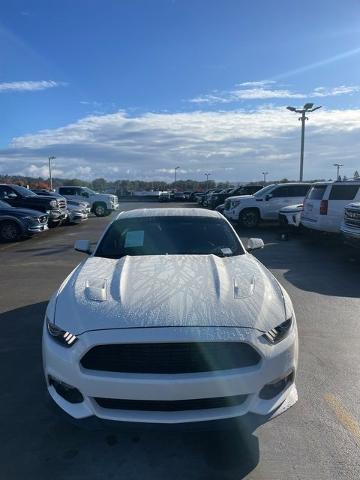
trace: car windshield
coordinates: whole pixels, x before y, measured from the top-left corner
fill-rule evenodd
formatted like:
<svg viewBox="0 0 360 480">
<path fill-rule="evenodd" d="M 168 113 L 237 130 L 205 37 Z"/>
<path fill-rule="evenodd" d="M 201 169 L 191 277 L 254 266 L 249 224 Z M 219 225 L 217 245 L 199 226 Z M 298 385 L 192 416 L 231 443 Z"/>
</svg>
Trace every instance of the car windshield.
<svg viewBox="0 0 360 480">
<path fill-rule="evenodd" d="M 34 197 L 38 195 L 26 188 L 21 186 L 14 185 L 13 187 L 12 185 L 13 191 L 14 189 L 17 193 L 23 197 Z"/>
<path fill-rule="evenodd" d="M 269 193 L 273 190 L 274 186 L 275 185 L 270 185 L 263 188 L 255 193 L 254 194 L 255 197 L 262 197 L 268 193 Z"/>
<path fill-rule="evenodd" d="M 133 256 L 148 255 L 206 255 L 213 254 L 219 256 L 233 256 L 243 254 L 244 250 L 238 238 L 226 221 L 220 218 L 181 216 L 157 216 L 152 217 L 140 217 L 121 219 L 114 222 L 106 232 L 96 251 L 95 256 L 110 258 L 120 258 L 127 255 Z"/>
<path fill-rule="evenodd" d="M 96 192 L 95 191 L 90 189 L 91 188 L 85 187 L 84 186 L 83 191 L 85 191 L 89 194 L 91 195 L 95 195 L 98 193 Z"/>
</svg>

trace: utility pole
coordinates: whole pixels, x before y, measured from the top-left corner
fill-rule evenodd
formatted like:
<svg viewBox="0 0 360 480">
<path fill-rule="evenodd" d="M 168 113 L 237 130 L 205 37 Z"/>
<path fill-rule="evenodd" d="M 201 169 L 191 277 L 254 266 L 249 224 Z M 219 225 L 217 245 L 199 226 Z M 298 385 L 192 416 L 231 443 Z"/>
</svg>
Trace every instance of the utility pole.
<svg viewBox="0 0 360 480">
<path fill-rule="evenodd" d="M 50 156 L 48 157 L 49 171 L 49 187 L 51 192 L 53 188 L 52 178 L 52 174 L 51 161 L 56 159 L 56 157 L 54 156 Z"/>
<path fill-rule="evenodd" d="M 211 173 L 204 173 L 204 174 L 206 177 L 206 190 L 210 189 L 209 188 L 209 176 L 211 176 Z"/>
<path fill-rule="evenodd" d="M 340 167 L 345 166 L 342 164 L 336 163 L 332 164 L 337 168 L 337 173 L 336 178 L 338 181 L 339 177 L 339 173 Z"/>
<path fill-rule="evenodd" d="M 267 176 L 269 172 L 262 172 L 262 174 L 264 178 L 263 183 L 264 181 L 264 186 L 266 183 L 266 176 Z"/>
<path fill-rule="evenodd" d="M 177 178 L 177 171 L 180 167 L 178 166 L 174 168 L 174 184 L 176 184 Z M 175 188 L 175 185 L 174 186 Z"/>
<path fill-rule="evenodd" d="M 301 183 L 303 180 L 303 175 L 304 153 L 305 130 L 305 123 L 308 118 L 306 115 L 307 113 L 312 112 L 322 107 L 320 106 L 314 107 L 314 103 L 306 103 L 303 108 L 298 108 L 290 106 L 286 107 L 289 111 L 300 113 L 301 115 L 298 120 L 301 121 L 301 140 L 300 163 L 300 172 L 299 179 Z"/>
</svg>

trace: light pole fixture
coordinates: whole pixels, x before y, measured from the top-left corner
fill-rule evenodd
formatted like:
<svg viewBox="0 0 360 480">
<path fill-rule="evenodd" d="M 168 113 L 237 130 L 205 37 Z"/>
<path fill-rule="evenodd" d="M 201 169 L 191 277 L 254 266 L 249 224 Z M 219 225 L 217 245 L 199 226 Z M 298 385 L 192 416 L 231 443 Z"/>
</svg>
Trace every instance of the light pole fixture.
<svg viewBox="0 0 360 480">
<path fill-rule="evenodd" d="M 266 176 L 267 176 L 269 172 L 262 172 L 262 174 L 264 178 L 264 184 L 266 184 Z"/>
<path fill-rule="evenodd" d="M 211 176 L 211 173 L 204 173 L 204 174 L 206 177 L 206 190 L 208 190 L 209 184 L 209 176 Z"/>
<path fill-rule="evenodd" d="M 177 179 L 177 171 L 180 167 L 178 166 L 174 168 L 174 183 L 176 183 Z"/>
<path fill-rule="evenodd" d="M 305 123 L 308 118 L 306 115 L 307 113 L 312 112 L 322 107 L 320 106 L 316 106 L 312 103 L 306 103 L 302 108 L 298 108 L 290 106 L 286 107 L 289 111 L 302 114 L 301 115 L 298 120 L 302 121 L 301 122 L 301 141 L 300 164 L 300 181 L 303 181 L 303 173 L 304 153 L 304 149 L 305 127 Z"/>
<path fill-rule="evenodd" d="M 49 187 L 51 192 L 53 188 L 52 180 L 52 176 L 51 161 L 56 159 L 56 157 L 54 156 L 50 156 L 48 157 L 49 169 Z"/>
<path fill-rule="evenodd" d="M 335 163 L 333 164 L 337 169 L 337 173 L 336 178 L 338 181 L 339 177 L 339 173 L 340 167 L 344 166 L 344 164 Z"/>
</svg>

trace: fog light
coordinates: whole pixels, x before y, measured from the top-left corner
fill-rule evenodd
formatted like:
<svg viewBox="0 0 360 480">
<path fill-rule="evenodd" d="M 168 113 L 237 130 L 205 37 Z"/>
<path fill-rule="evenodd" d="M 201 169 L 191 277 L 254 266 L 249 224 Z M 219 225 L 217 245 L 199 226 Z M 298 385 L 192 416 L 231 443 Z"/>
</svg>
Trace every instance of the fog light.
<svg viewBox="0 0 360 480">
<path fill-rule="evenodd" d="M 69 385 L 50 376 L 48 377 L 49 385 L 53 386 L 57 393 L 67 401 L 74 404 L 83 402 L 84 398 L 80 391 L 74 387 Z"/>
<path fill-rule="evenodd" d="M 287 386 L 293 382 L 294 376 L 294 372 L 289 373 L 287 376 L 280 379 L 278 379 L 273 382 L 266 384 L 261 390 L 259 396 L 261 399 L 268 400 L 273 398 L 280 394 Z"/>
</svg>

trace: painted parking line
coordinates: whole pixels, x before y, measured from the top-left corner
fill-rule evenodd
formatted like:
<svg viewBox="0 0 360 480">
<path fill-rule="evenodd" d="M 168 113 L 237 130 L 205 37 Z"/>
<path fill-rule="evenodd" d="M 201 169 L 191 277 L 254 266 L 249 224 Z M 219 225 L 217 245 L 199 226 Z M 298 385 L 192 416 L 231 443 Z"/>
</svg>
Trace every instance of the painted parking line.
<svg viewBox="0 0 360 480">
<path fill-rule="evenodd" d="M 324 397 L 325 400 L 335 413 L 337 418 L 342 425 L 346 430 L 352 434 L 355 439 L 357 444 L 360 446 L 360 426 L 358 422 L 351 414 L 343 405 L 339 398 L 332 394 L 326 394 Z"/>
</svg>

